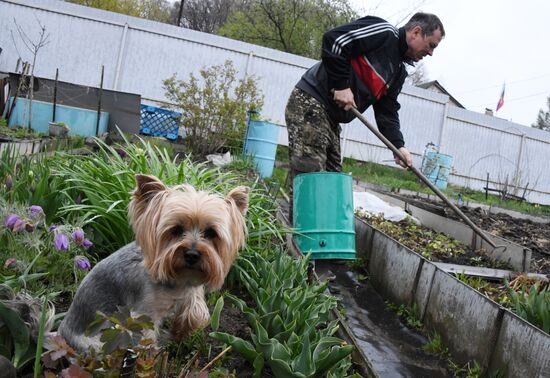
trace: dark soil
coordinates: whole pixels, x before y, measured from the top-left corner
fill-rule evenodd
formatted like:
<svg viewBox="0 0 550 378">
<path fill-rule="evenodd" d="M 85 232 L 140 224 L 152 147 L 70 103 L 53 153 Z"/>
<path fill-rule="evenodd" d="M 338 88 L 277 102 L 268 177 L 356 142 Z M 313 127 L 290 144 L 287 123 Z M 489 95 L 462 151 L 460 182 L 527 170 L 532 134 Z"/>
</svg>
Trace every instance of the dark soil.
<svg viewBox="0 0 550 378">
<path fill-rule="evenodd" d="M 461 206 L 460 210 L 474 222 L 480 228 L 492 234 L 531 249 L 532 253 L 531 260 L 531 272 L 550 275 L 550 223 L 541 223 L 526 219 L 515 218 L 507 214 L 501 213 L 491 213 L 481 208 L 472 208 L 465 206 Z M 459 220 L 459 217 L 449 208 L 440 203 L 433 201 L 414 197 L 414 205 L 420 206 L 424 205 L 426 209 L 446 216 L 452 219 Z"/>
<path fill-rule="evenodd" d="M 512 270 L 511 266 L 505 262 L 494 260 L 449 236 L 445 234 L 434 231 L 427 227 L 415 224 L 409 220 L 404 220 L 395 223 L 387 220 L 380 216 L 371 216 L 367 214 L 364 218 L 365 221 L 402 244 L 431 261 L 462 265 L 485 267 L 490 268 Z"/>
<path fill-rule="evenodd" d="M 246 340 L 250 341 L 250 329 L 247 321 L 243 313 L 238 308 L 226 305 L 221 312 L 220 321 L 218 332 L 224 332 Z M 238 353 L 230 350 L 215 366 L 221 366 L 229 372 L 235 374 L 235 377 L 252 377 L 254 373 L 253 367 L 245 360 L 243 356 Z M 204 355 L 200 355 L 197 361 L 197 366 L 202 367 L 206 366 L 212 359 L 216 357 L 217 352 L 210 356 Z M 222 343 L 207 336 L 207 342 L 211 347 L 213 351 L 221 352 Z M 209 326 L 205 331 L 206 336 L 212 331 Z M 273 376 L 267 373 L 262 375 L 266 377 Z"/>
<path fill-rule="evenodd" d="M 245 340 L 251 342 L 251 330 L 245 316 L 239 309 L 232 306 L 230 300 L 226 299 L 225 304 L 221 312 L 220 317 L 218 332 L 227 333 Z M 239 353 L 230 349 L 220 356 L 209 369 L 205 370 L 205 373 L 209 373 L 216 369 L 217 373 L 225 370 L 227 374 L 226 377 L 253 377 L 254 369 L 252 365 Z M 197 375 L 197 373 L 218 357 L 227 346 L 221 342 L 208 336 L 214 330 L 209 326 L 202 331 L 204 347 L 199 347 L 197 357 L 190 366 L 193 373 L 188 377 L 203 377 L 203 375 Z M 237 288 L 233 288 L 228 290 L 234 295 L 244 300 L 249 306 L 253 306 L 248 295 Z M 265 365 L 262 373 L 262 377 L 272 377 L 271 370 Z M 209 306 L 211 313 L 214 309 L 213 306 Z M 195 348 L 197 347 L 197 343 L 193 343 Z"/>
<path fill-rule="evenodd" d="M 490 213 L 480 208 L 473 209 L 466 207 L 460 209 L 477 225 L 482 229 L 515 243 L 531 249 L 532 253 L 531 258 L 531 271 L 544 274 L 550 274 L 550 224 L 536 222 L 526 219 L 521 219 L 515 218 L 507 214 L 501 214 Z M 457 218 L 453 211 L 449 216 L 456 220 Z"/>
</svg>

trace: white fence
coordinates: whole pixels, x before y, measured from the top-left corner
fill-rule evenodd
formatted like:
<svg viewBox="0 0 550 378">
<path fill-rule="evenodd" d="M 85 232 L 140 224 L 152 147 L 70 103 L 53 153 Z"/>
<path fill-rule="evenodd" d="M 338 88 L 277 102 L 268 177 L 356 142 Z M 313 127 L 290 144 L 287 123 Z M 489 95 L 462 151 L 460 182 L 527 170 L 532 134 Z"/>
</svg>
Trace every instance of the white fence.
<svg viewBox="0 0 550 378">
<path fill-rule="evenodd" d="M 262 117 L 281 126 L 279 144 L 287 144 L 287 135 L 284 126 L 284 109 L 288 95 L 304 71 L 316 62 L 313 60 L 213 35 L 55 0 L 0 0 L 0 47 L 4 50 L 0 56 L 0 71 L 14 71 L 18 57 L 30 62 L 32 57 L 25 49 L 16 30 L 15 21 L 32 39 L 38 39 L 39 20 L 50 35 L 50 43 L 39 51 L 35 75 L 53 79 L 57 67 L 61 73 L 58 80 L 99 87 L 101 66 L 105 67 L 104 88 L 140 94 L 144 102 L 155 103 L 164 101 L 163 80 L 175 73 L 183 80 L 203 67 L 222 63 L 228 59 L 232 60 L 241 75 L 255 75 L 265 98 Z M 550 174 L 543 175 L 544 169 L 550 159 L 550 133 L 447 105 L 448 96 L 415 87 L 405 86 L 400 96 L 402 130 L 408 147 L 413 153 L 415 165 L 419 166 L 426 143 L 432 142 L 440 146 L 440 152 L 454 156 L 453 171 L 449 179 L 450 183 L 481 189 L 489 172 L 492 188 L 506 182 L 517 189 L 515 193 L 521 195 L 527 184 L 527 200 L 550 205 Z M 343 128 L 343 149 L 345 156 L 387 164 L 392 158 L 391 153 L 357 120 Z M 367 117 L 374 122 L 372 111 L 368 110 Z"/>
</svg>

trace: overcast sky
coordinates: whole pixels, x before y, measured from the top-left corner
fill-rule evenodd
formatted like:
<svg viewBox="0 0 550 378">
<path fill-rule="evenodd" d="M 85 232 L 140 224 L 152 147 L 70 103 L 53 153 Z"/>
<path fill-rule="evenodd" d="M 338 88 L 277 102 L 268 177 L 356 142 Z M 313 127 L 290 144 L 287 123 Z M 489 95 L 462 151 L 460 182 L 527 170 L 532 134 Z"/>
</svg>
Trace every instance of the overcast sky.
<svg viewBox="0 0 550 378">
<path fill-rule="evenodd" d="M 546 0 L 425 0 L 349 0 L 363 15 L 370 13 L 384 18 L 394 24 L 406 17 L 412 9 L 438 14 L 445 28 L 446 36 L 432 57 L 424 57 L 425 70 L 429 80 L 438 80 L 450 94 L 469 110 L 483 112 L 487 108 L 495 109 L 501 93 L 503 82 L 506 82 L 504 105 L 495 116 L 529 126 L 534 122 L 540 109 L 548 110 L 546 99 L 550 94 L 550 1 Z"/>
</svg>

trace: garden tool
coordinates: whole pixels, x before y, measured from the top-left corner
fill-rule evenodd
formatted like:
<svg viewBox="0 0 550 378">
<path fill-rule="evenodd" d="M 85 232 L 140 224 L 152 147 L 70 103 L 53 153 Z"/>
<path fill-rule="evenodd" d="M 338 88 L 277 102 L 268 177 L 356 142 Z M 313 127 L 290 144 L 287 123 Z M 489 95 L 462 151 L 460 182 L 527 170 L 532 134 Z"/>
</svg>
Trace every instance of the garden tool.
<svg viewBox="0 0 550 378">
<path fill-rule="evenodd" d="M 353 106 L 351 110 L 357 118 L 375 134 L 399 159 L 407 165 L 407 168 L 417 176 L 436 194 L 477 234 L 490 245 L 495 249 L 500 249 L 505 250 L 506 246 L 502 245 L 498 246 L 478 227 L 456 206 L 431 182 L 415 167 L 406 163 L 406 160 L 402 153 L 376 128 L 368 122 L 366 118 Z"/>
</svg>

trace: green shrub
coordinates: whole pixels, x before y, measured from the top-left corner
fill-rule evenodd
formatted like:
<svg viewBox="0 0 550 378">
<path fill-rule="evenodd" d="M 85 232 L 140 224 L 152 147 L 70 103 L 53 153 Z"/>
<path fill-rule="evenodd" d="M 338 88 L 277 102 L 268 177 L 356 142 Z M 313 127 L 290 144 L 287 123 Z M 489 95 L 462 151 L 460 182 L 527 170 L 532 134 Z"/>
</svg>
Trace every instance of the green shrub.
<svg viewBox="0 0 550 378">
<path fill-rule="evenodd" d="M 200 80 L 194 74 L 190 74 L 188 81 L 177 80 L 175 74 L 163 82 L 167 98 L 174 104 L 176 109 L 182 112 L 181 124 L 185 129 L 186 134 L 185 143 L 195 156 L 200 158 L 212 153 L 218 152 L 220 148 L 232 143 L 241 143 L 243 138 L 246 125 L 246 110 L 259 110 L 263 103 L 263 98 L 257 86 L 255 77 L 250 76 L 245 79 L 237 79 L 237 72 L 231 61 L 227 60 L 224 64 L 200 69 Z"/>
</svg>

